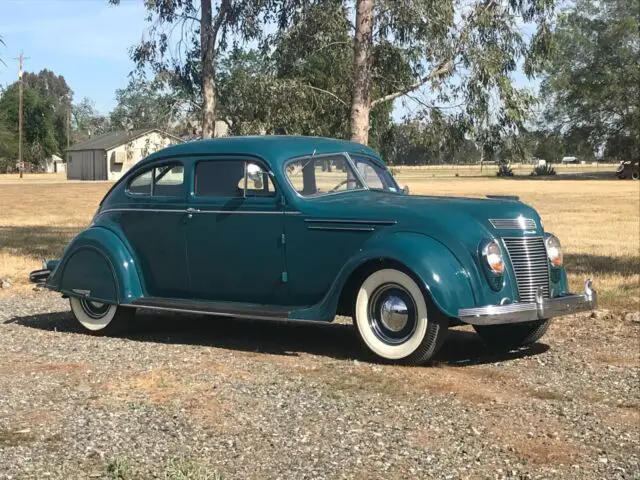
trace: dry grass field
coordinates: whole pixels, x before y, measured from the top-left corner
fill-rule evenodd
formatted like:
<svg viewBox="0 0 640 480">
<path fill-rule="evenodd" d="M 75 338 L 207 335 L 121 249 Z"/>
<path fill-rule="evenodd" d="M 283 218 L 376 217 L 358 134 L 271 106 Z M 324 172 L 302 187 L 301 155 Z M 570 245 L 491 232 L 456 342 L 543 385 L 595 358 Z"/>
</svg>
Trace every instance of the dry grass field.
<svg viewBox="0 0 640 480">
<path fill-rule="evenodd" d="M 524 177 L 513 179 L 500 179 L 493 177 L 457 178 L 453 176 L 431 178 L 430 169 L 405 168 L 398 171 L 398 179 L 401 185 L 408 184 L 412 194 L 478 196 L 489 194 L 517 194 L 525 202 L 536 208 L 542 216 L 547 230 L 558 234 L 565 247 L 566 262 L 572 289 L 580 291 L 584 278 L 591 277 L 595 279 L 602 307 L 624 311 L 640 309 L 640 184 L 636 182 L 611 180 L 563 180 L 560 176 L 553 180 L 535 180 Z M 8 278 L 16 284 L 10 291 L 29 288 L 26 282 L 28 271 L 39 267 L 41 257 L 55 258 L 73 236 L 88 224 L 101 199 L 111 184 L 104 182 L 67 182 L 62 175 L 27 175 L 22 181 L 15 175 L 0 175 L 0 279 Z"/>
</svg>

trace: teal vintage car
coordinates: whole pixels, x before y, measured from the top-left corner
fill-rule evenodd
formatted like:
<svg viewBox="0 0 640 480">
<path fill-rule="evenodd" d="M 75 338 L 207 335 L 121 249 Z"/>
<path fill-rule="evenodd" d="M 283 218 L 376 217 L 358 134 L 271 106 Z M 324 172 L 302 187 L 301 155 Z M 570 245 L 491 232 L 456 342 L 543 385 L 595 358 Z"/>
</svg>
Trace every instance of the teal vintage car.
<svg viewBox="0 0 640 480">
<path fill-rule="evenodd" d="M 75 237 L 58 260 L 31 274 L 31 279 L 70 298 L 72 314 L 88 332 L 111 335 L 130 322 L 137 309 L 196 313 L 228 317 L 330 322 L 337 315 L 352 316 L 363 343 L 381 359 L 418 364 L 432 358 L 444 340 L 449 326 L 471 323 L 486 342 L 498 348 L 512 348 L 535 342 L 544 334 L 552 317 L 595 308 L 596 294 L 588 280 L 581 294 L 569 294 L 559 239 L 544 230 L 537 211 L 511 197 L 477 199 L 406 195 L 376 152 L 358 143 L 323 138 L 278 136 L 259 136 L 204 140 L 165 148 L 135 165 L 107 193 L 88 228 Z"/>
</svg>

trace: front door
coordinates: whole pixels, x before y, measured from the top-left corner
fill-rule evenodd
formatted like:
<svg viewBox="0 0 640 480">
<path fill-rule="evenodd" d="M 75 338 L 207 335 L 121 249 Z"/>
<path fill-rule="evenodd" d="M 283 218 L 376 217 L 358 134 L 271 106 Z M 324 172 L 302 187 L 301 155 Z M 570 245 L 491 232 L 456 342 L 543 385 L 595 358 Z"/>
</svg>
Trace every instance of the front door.
<svg viewBox="0 0 640 480">
<path fill-rule="evenodd" d="M 269 305 L 285 305 L 287 300 L 284 241 L 284 215 L 280 196 L 266 167 L 261 162 L 239 158 L 213 158 L 196 162 L 193 172 L 193 189 L 188 199 L 187 251 L 193 298 L 198 300 L 225 301 Z"/>
<path fill-rule="evenodd" d="M 118 223 L 130 244 L 139 265 L 146 296 L 166 298 L 189 298 L 190 294 L 185 245 L 186 195 L 184 167 L 180 162 L 173 161 L 165 165 L 157 166 L 141 172 L 128 182 L 126 193 L 130 203 L 118 212 L 119 218 Z"/>
</svg>

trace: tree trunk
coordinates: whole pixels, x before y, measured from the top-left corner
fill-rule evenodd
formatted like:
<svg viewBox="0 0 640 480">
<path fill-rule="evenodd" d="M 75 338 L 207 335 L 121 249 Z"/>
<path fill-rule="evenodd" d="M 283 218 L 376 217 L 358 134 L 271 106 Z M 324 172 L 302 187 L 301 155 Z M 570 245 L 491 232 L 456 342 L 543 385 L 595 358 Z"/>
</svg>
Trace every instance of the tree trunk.
<svg viewBox="0 0 640 480">
<path fill-rule="evenodd" d="M 202 80 L 203 105 L 202 112 L 202 138 L 212 138 L 215 134 L 216 105 L 215 86 L 215 38 L 214 27 L 212 23 L 212 0 L 201 0 L 201 26 L 200 30 L 201 42 L 201 58 Z"/>
<path fill-rule="evenodd" d="M 367 144 L 369 131 L 369 118 L 371 107 L 372 73 L 372 44 L 373 22 L 373 0 L 356 0 L 356 27 L 354 41 L 354 81 L 350 121 L 351 139 L 363 144 Z"/>
</svg>

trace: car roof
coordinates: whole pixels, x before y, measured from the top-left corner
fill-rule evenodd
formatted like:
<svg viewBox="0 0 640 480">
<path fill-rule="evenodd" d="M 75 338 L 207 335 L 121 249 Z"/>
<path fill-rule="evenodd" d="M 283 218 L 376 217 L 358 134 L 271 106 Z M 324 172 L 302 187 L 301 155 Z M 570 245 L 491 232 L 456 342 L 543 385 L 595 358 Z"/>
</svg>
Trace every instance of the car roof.
<svg viewBox="0 0 640 480">
<path fill-rule="evenodd" d="M 209 154 L 253 155 L 261 157 L 275 165 L 279 164 L 291 158 L 314 154 L 318 155 L 337 152 L 360 153 L 374 157 L 379 159 L 379 155 L 372 149 L 361 144 L 349 141 L 321 137 L 301 136 L 265 135 L 263 136 L 248 136 L 226 137 L 193 141 L 168 147 L 153 154 L 141 162 L 145 164 L 158 159 L 176 156 L 204 155 Z"/>
</svg>

